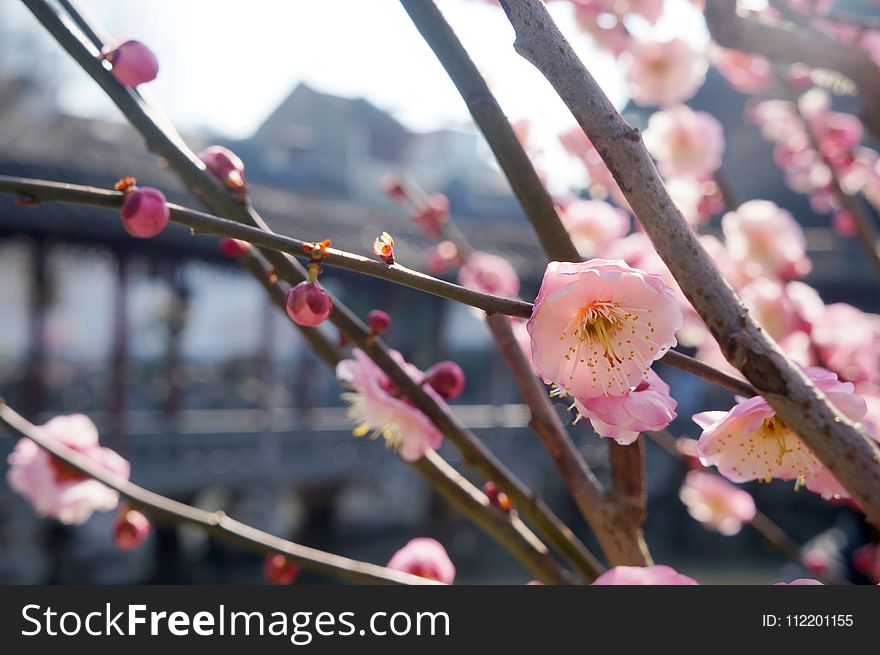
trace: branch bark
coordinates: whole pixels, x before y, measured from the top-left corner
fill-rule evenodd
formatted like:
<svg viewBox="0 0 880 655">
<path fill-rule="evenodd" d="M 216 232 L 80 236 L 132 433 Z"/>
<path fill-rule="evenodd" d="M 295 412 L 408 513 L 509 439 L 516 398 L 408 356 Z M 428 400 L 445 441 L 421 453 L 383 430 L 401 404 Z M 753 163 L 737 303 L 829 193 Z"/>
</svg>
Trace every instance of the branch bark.
<svg viewBox="0 0 880 655">
<path fill-rule="evenodd" d="M 516 33 L 515 49 L 545 75 L 602 156 L 657 251 L 721 347 L 726 359 L 743 373 L 787 425 L 791 427 L 846 488 L 876 526 L 880 524 L 880 447 L 845 416 L 840 415 L 797 367 L 792 364 L 752 318 L 720 273 L 669 197 L 638 132 L 626 123 L 573 51 L 539 0 L 500 0 Z"/>
</svg>

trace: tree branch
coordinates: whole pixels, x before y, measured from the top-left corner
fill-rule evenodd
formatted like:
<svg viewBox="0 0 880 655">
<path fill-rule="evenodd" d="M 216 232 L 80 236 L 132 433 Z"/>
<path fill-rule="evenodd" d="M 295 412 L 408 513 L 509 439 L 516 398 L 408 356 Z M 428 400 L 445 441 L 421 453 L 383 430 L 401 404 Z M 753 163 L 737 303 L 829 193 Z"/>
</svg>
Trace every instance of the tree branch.
<svg viewBox="0 0 880 655">
<path fill-rule="evenodd" d="M 396 362 L 380 338 L 374 338 L 360 320 L 338 300 L 334 299 L 330 320 L 356 345 L 372 358 L 413 404 L 426 414 L 464 455 L 470 464 L 505 492 L 550 544 L 555 548 L 585 577 L 599 575 L 591 563 L 595 560 L 586 548 L 548 506 L 520 481 L 466 428 L 437 404 Z M 176 134 L 163 127 L 160 118 L 138 94 L 118 84 L 97 58 L 99 53 L 74 24 L 45 0 L 21 0 L 59 43 L 102 88 L 135 128 L 145 137 L 151 150 L 162 156 L 189 189 L 214 213 L 272 232 L 249 202 L 240 202 L 229 195 L 205 169 L 204 165 Z M 263 249 L 263 255 L 280 278 L 293 285 L 306 280 L 306 271 L 297 261 L 281 253 Z"/>
<path fill-rule="evenodd" d="M 604 160 L 658 252 L 687 297 L 718 342 L 727 360 L 744 374 L 788 426 L 792 428 L 847 489 L 875 525 L 880 525 L 880 447 L 847 418 L 839 414 L 798 368 L 792 364 L 753 319 L 721 275 L 669 197 L 637 130 L 629 126 L 615 109 L 559 31 L 543 4 L 537 0 L 500 0 L 516 32 L 515 49 L 542 72 L 567 105 Z"/>
<path fill-rule="evenodd" d="M 29 439 L 55 457 L 79 472 L 102 483 L 117 492 L 132 505 L 157 520 L 197 527 L 211 535 L 261 554 L 280 553 L 301 564 L 303 568 L 327 575 L 363 583 L 398 584 L 434 584 L 429 580 L 383 567 L 331 554 L 276 537 L 228 517 L 222 512 L 209 512 L 169 499 L 109 473 L 82 454 L 47 436 L 0 400 L 0 424 L 17 437 Z"/>
</svg>

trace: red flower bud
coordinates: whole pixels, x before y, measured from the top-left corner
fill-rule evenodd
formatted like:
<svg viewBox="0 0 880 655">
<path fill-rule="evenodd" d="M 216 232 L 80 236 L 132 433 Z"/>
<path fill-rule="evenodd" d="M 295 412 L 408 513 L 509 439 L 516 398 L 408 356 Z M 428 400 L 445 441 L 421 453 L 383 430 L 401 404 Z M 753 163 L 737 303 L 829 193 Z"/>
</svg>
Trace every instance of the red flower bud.
<svg viewBox="0 0 880 655">
<path fill-rule="evenodd" d="M 268 555 L 267 556 L 264 563 L 264 574 L 267 580 L 273 584 L 283 585 L 292 584 L 299 577 L 300 571 L 300 566 L 295 562 L 289 559 L 283 554 L 277 553 Z"/>
<path fill-rule="evenodd" d="M 129 508 L 121 511 L 114 521 L 113 534 L 114 541 L 119 548 L 123 550 L 133 550 L 139 547 L 147 538 L 150 532 L 151 527 L 148 519 L 140 512 Z"/>
<path fill-rule="evenodd" d="M 514 508 L 509 498 L 504 492 L 499 490 L 494 482 L 488 480 L 483 487 L 483 492 L 487 497 L 490 503 L 508 513 Z"/>
<path fill-rule="evenodd" d="M 126 86 L 133 87 L 154 80 L 157 76 L 159 67 L 157 59 L 151 50 L 141 42 L 134 40 L 127 40 L 105 55 L 112 65 L 112 74 L 119 83 Z"/>
<path fill-rule="evenodd" d="M 220 240 L 219 247 L 222 254 L 231 258 L 238 258 L 250 251 L 250 243 L 234 238 L 224 238 Z"/>
<path fill-rule="evenodd" d="M 446 196 L 442 194 L 431 194 L 423 206 L 412 213 L 412 218 L 428 235 L 433 237 L 438 235 L 440 231 L 440 225 L 448 219 L 449 213 L 449 202 Z"/>
<path fill-rule="evenodd" d="M 297 325 L 314 327 L 325 321 L 331 312 L 332 306 L 332 301 L 329 295 L 323 288 L 311 282 L 302 282 L 289 290 L 286 297 L 285 308 L 288 315 Z"/>
<path fill-rule="evenodd" d="M 223 146 L 213 145 L 201 151 L 198 156 L 205 165 L 208 171 L 229 188 L 236 189 L 242 188 L 245 184 L 244 175 L 244 165 L 241 159 L 231 151 Z"/>
<path fill-rule="evenodd" d="M 375 310 L 370 311 L 367 317 L 367 323 L 371 332 L 376 335 L 382 334 L 384 332 L 391 326 L 391 316 L 382 310 L 375 309 Z"/>
<path fill-rule="evenodd" d="M 160 233 L 168 223 L 170 214 L 164 194 L 157 189 L 148 187 L 139 187 L 132 191 L 128 192 L 121 207 L 121 213 L 123 225 L 127 232 L 134 237 L 143 238 L 153 237 Z"/>
<path fill-rule="evenodd" d="M 465 386 L 465 376 L 462 370 L 455 362 L 449 361 L 444 361 L 436 364 L 427 370 L 425 374 L 425 381 L 443 398 L 449 400 L 456 398 L 463 390 Z"/>
</svg>

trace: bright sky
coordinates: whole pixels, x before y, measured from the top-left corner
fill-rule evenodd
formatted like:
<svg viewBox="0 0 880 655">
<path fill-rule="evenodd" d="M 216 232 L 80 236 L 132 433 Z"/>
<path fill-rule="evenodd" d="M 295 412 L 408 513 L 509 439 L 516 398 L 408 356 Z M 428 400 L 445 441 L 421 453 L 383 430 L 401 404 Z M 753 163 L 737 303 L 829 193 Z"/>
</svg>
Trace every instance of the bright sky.
<svg viewBox="0 0 880 655">
<path fill-rule="evenodd" d="M 184 129 L 203 128 L 236 137 L 248 136 L 298 82 L 304 81 L 320 89 L 340 95 L 366 97 L 415 129 L 467 124 L 468 116 L 461 99 L 397 0 L 149 0 L 80 0 L 80 4 L 99 20 L 111 34 L 143 40 L 157 52 L 161 66 L 159 79 L 148 87 L 176 123 Z M 472 0 L 441 0 L 440 6 L 495 91 L 510 117 L 526 116 L 554 126 L 571 124 L 570 116 L 541 76 L 512 50 L 513 33 L 500 8 Z M 63 108 L 72 113 L 112 117 L 117 114 L 97 88 L 72 66 L 62 89 Z M 594 50 L 586 39 L 577 35 L 572 40 L 607 93 L 619 104 L 626 99 L 621 73 L 610 58 Z M 658 28 L 660 35 L 685 34 L 701 40 L 705 28 L 685 0 L 669 0 L 668 18 Z M 37 23 L 16 0 L 0 0 L 3 19 L 30 29 Z M 564 30 L 572 31 L 571 9 L 564 3 L 552 3 L 551 9 Z M 44 32 L 36 30 L 33 38 L 49 40 Z"/>
</svg>

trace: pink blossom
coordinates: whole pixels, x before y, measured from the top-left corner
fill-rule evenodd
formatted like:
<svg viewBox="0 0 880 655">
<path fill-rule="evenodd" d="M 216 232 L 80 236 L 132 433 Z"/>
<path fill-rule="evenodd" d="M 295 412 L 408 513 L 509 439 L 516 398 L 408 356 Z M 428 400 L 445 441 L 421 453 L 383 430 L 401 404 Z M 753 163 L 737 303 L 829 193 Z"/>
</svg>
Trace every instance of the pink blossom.
<svg viewBox="0 0 880 655">
<path fill-rule="evenodd" d="M 444 195 L 439 193 L 428 195 L 423 205 L 416 207 L 413 211 L 412 216 L 412 220 L 423 229 L 428 236 L 435 237 L 439 235 L 442 224 L 446 222 L 449 217 L 450 207 L 448 198 Z"/>
<path fill-rule="evenodd" d="M 127 40 L 116 47 L 105 55 L 112 65 L 112 73 L 115 79 L 122 85 L 133 87 L 152 81 L 157 77 L 159 68 L 158 61 L 153 52 L 144 44 L 135 40 Z"/>
<path fill-rule="evenodd" d="M 694 421 L 704 429 L 698 444 L 705 465 L 716 465 L 719 472 L 733 482 L 744 482 L 754 480 L 768 481 L 772 479 L 794 480 L 826 498 L 837 497 L 845 498 L 849 496 L 827 469 L 803 443 L 797 435 L 775 415 L 775 411 L 764 398 L 758 396 L 740 400 L 729 412 L 706 412 L 693 416 Z M 845 416 L 858 423 L 865 417 L 867 408 L 864 400 L 855 394 L 852 383 L 838 381 L 837 375 L 823 368 L 815 367 L 804 370 L 812 382 Z"/>
<path fill-rule="evenodd" d="M 639 41 L 634 44 L 631 50 L 632 59 L 627 74 L 632 101 L 639 106 L 655 106 L 664 107 L 685 101 L 692 97 L 705 81 L 707 62 L 705 56 L 681 39 L 676 38 L 667 42 L 651 41 Z"/>
<path fill-rule="evenodd" d="M 516 297 L 520 290 L 520 281 L 516 272 L 512 265 L 504 258 L 484 252 L 478 251 L 472 254 L 460 269 L 458 279 L 462 286 L 489 294 L 507 297 Z"/>
<path fill-rule="evenodd" d="M 126 193 L 123 203 L 120 208 L 123 226 L 130 235 L 139 238 L 150 238 L 159 234 L 166 226 L 170 217 L 170 212 L 164 195 L 160 190 L 149 187 L 138 187 Z"/>
<path fill-rule="evenodd" d="M 664 429 L 676 418 L 675 408 L 678 404 L 669 394 L 669 387 L 653 370 L 649 370 L 646 379 L 628 393 L 621 396 L 600 396 L 573 401 L 578 413 L 578 419 L 587 418 L 599 436 L 613 439 L 622 446 L 635 442 L 641 432 Z"/>
<path fill-rule="evenodd" d="M 10 468 L 6 476 L 10 487 L 29 500 L 39 515 L 52 517 L 66 524 L 81 524 L 88 520 L 94 511 L 110 511 L 118 505 L 118 493 L 99 482 L 87 477 L 55 458 L 28 439 L 20 439 L 8 459 Z M 57 416 L 39 428 L 43 435 L 77 451 L 108 472 L 122 479 L 128 480 L 130 472 L 130 464 L 112 450 L 100 446 L 97 429 L 90 419 L 80 414 Z"/>
<path fill-rule="evenodd" d="M 823 314 L 824 308 L 816 292 L 804 285 L 814 295 L 808 295 L 799 287 L 790 287 L 773 278 L 764 277 L 756 279 L 739 290 L 740 296 L 752 315 L 775 341 L 781 342 L 796 332 L 809 332 L 810 324 L 801 316 L 801 311 L 809 312 L 815 319 L 816 315 L 812 302 L 818 302 L 818 315 Z M 809 304 L 805 306 L 799 305 L 799 299 Z M 798 298 L 797 293 L 802 293 L 802 298 Z M 789 294 L 790 288 L 795 297 Z"/>
<path fill-rule="evenodd" d="M 610 569 L 598 577 L 592 584 L 597 585 L 625 585 L 632 586 L 636 585 L 645 586 L 653 585 L 668 586 L 697 585 L 697 581 L 676 571 L 667 565 L 654 565 L 645 567 L 627 566 L 617 566 Z"/>
<path fill-rule="evenodd" d="M 569 154 L 580 159 L 586 169 L 589 178 L 591 195 L 595 198 L 604 198 L 609 195 L 621 207 L 628 209 L 629 206 L 619 186 L 598 151 L 578 125 L 558 135 L 560 143 Z"/>
<path fill-rule="evenodd" d="M 738 534 L 744 523 L 748 523 L 755 517 L 756 509 L 754 501 L 749 493 L 734 486 L 719 476 L 696 470 L 688 472 L 679 494 L 681 501 L 686 505 L 691 516 L 708 527 L 726 536 Z"/>
<path fill-rule="evenodd" d="M 151 530 L 151 526 L 149 520 L 140 512 L 131 508 L 123 509 L 114 521 L 113 536 L 115 544 L 122 550 L 133 550 L 138 548 L 145 542 L 149 535 Z"/>
<path fill-rule="evenodd" d="M 583 257 L 591 257 L 600 253 L 611 243 L 615 240 L 626 235 L 630 227 L 630 219 L 625 213 L 609 204 L 599 200 L 573 200 L 560 210 L 560 217 L 575 246 Z"/>
<path fill-rule="evenodd" d="M 595 259 L 587 262 L 575 263 L 551 262 L 547 268 L 527 327 L 532 341 L 532 359 L 536 369 L 545 382 L 580 400 L 605 395 L 624 395 L 647 378 L 650 365 L 676 343 L 675 332 L 683 325 L 683 318 L 673 292 L 660 277 L 632 268 L 622 261 Z"/>
<path fill-rule="evenodd" d="M 748 276 L 755 278 L 765 275 L 773 275 L 786 279 L 800 278 L 810 271 L 811 264 L 805 253 L 806 241 L 803 230 L 791 214 L 770 201 L 751 200 L 744 203 L 735 211 L 726 213 L 722 219 L 722 226 L 728 250 L 732 259 L 738 262 Z"/>
<path fill-rule="evenodd" d="M 756 94 L 767 90 L 773 81 L 773 70 L 769 61 L 763 57 L 729 49 L 721 49 L 715 64 L 718 71 L 734 88 L 743 93 L 750 94 Z"/>
<path fill-rule="evenodd" d="M 389 568 L 446 584 L 452 584 L 455 576 L 455 568 L 442 544 L 432 538 L 415 538 L 395 553 L 387 564 Z"/>
<path fill-rule="evenodd" d="M 336 372 L 337 379 L 352 390 L 341 395 L 348 404 L 348 416 L 356 425 L 354 432 L 355 436 L 384 437 L 388 446 L 397 450 L 405 461 L 416 461 L 428 451 L 438 449 L 443 439 L 442 434 L 430 420 L 417 408 L 402 398 L 394 385 L 377 365 L 360 349 L 355 348 L 352 352 L 353 358 L 344 360 L 337 365 Z M 413 380 L 421 382 L 424 376 L 418 368 L 406 362 L 398 352 L 391 350 L 391 355 Z M 424 389 L 440 406 L 445 407 L 444 400 L 427 384 Z"/>
<path fill-rule="evenodd" d="M 720 166 L 725 146 L 724 132 L 720 122 L 708 113 L 701 111 L 695 112 L 685 105 L 679 105 L 672 108 L 653 113 L 643 134 L 646 147 L 657 161 L 660 172 L 665 176 L 691 176 L 702 178 L 711 176 Z"/>
<path fill-rule="evenodd" d="M 441 274 L 445 272 L 451 267 L 460 263 L 461 259 L 457 247 L 452 241 L 445 240 L 432 247 L 426 254 L 426 266 L 429 272 L 435 275 Z"/>
<path fill-rule="evenodd" d="M 870 382 L 874 384 L 880 383 L 880 326 L 880 316 L 866 313 L 846 303 L 835 303 L 827 306 L 822 315 L 813 324 L 812 339 L 823 362 L 846 379 L 855 382 Z"/>
</svg>

